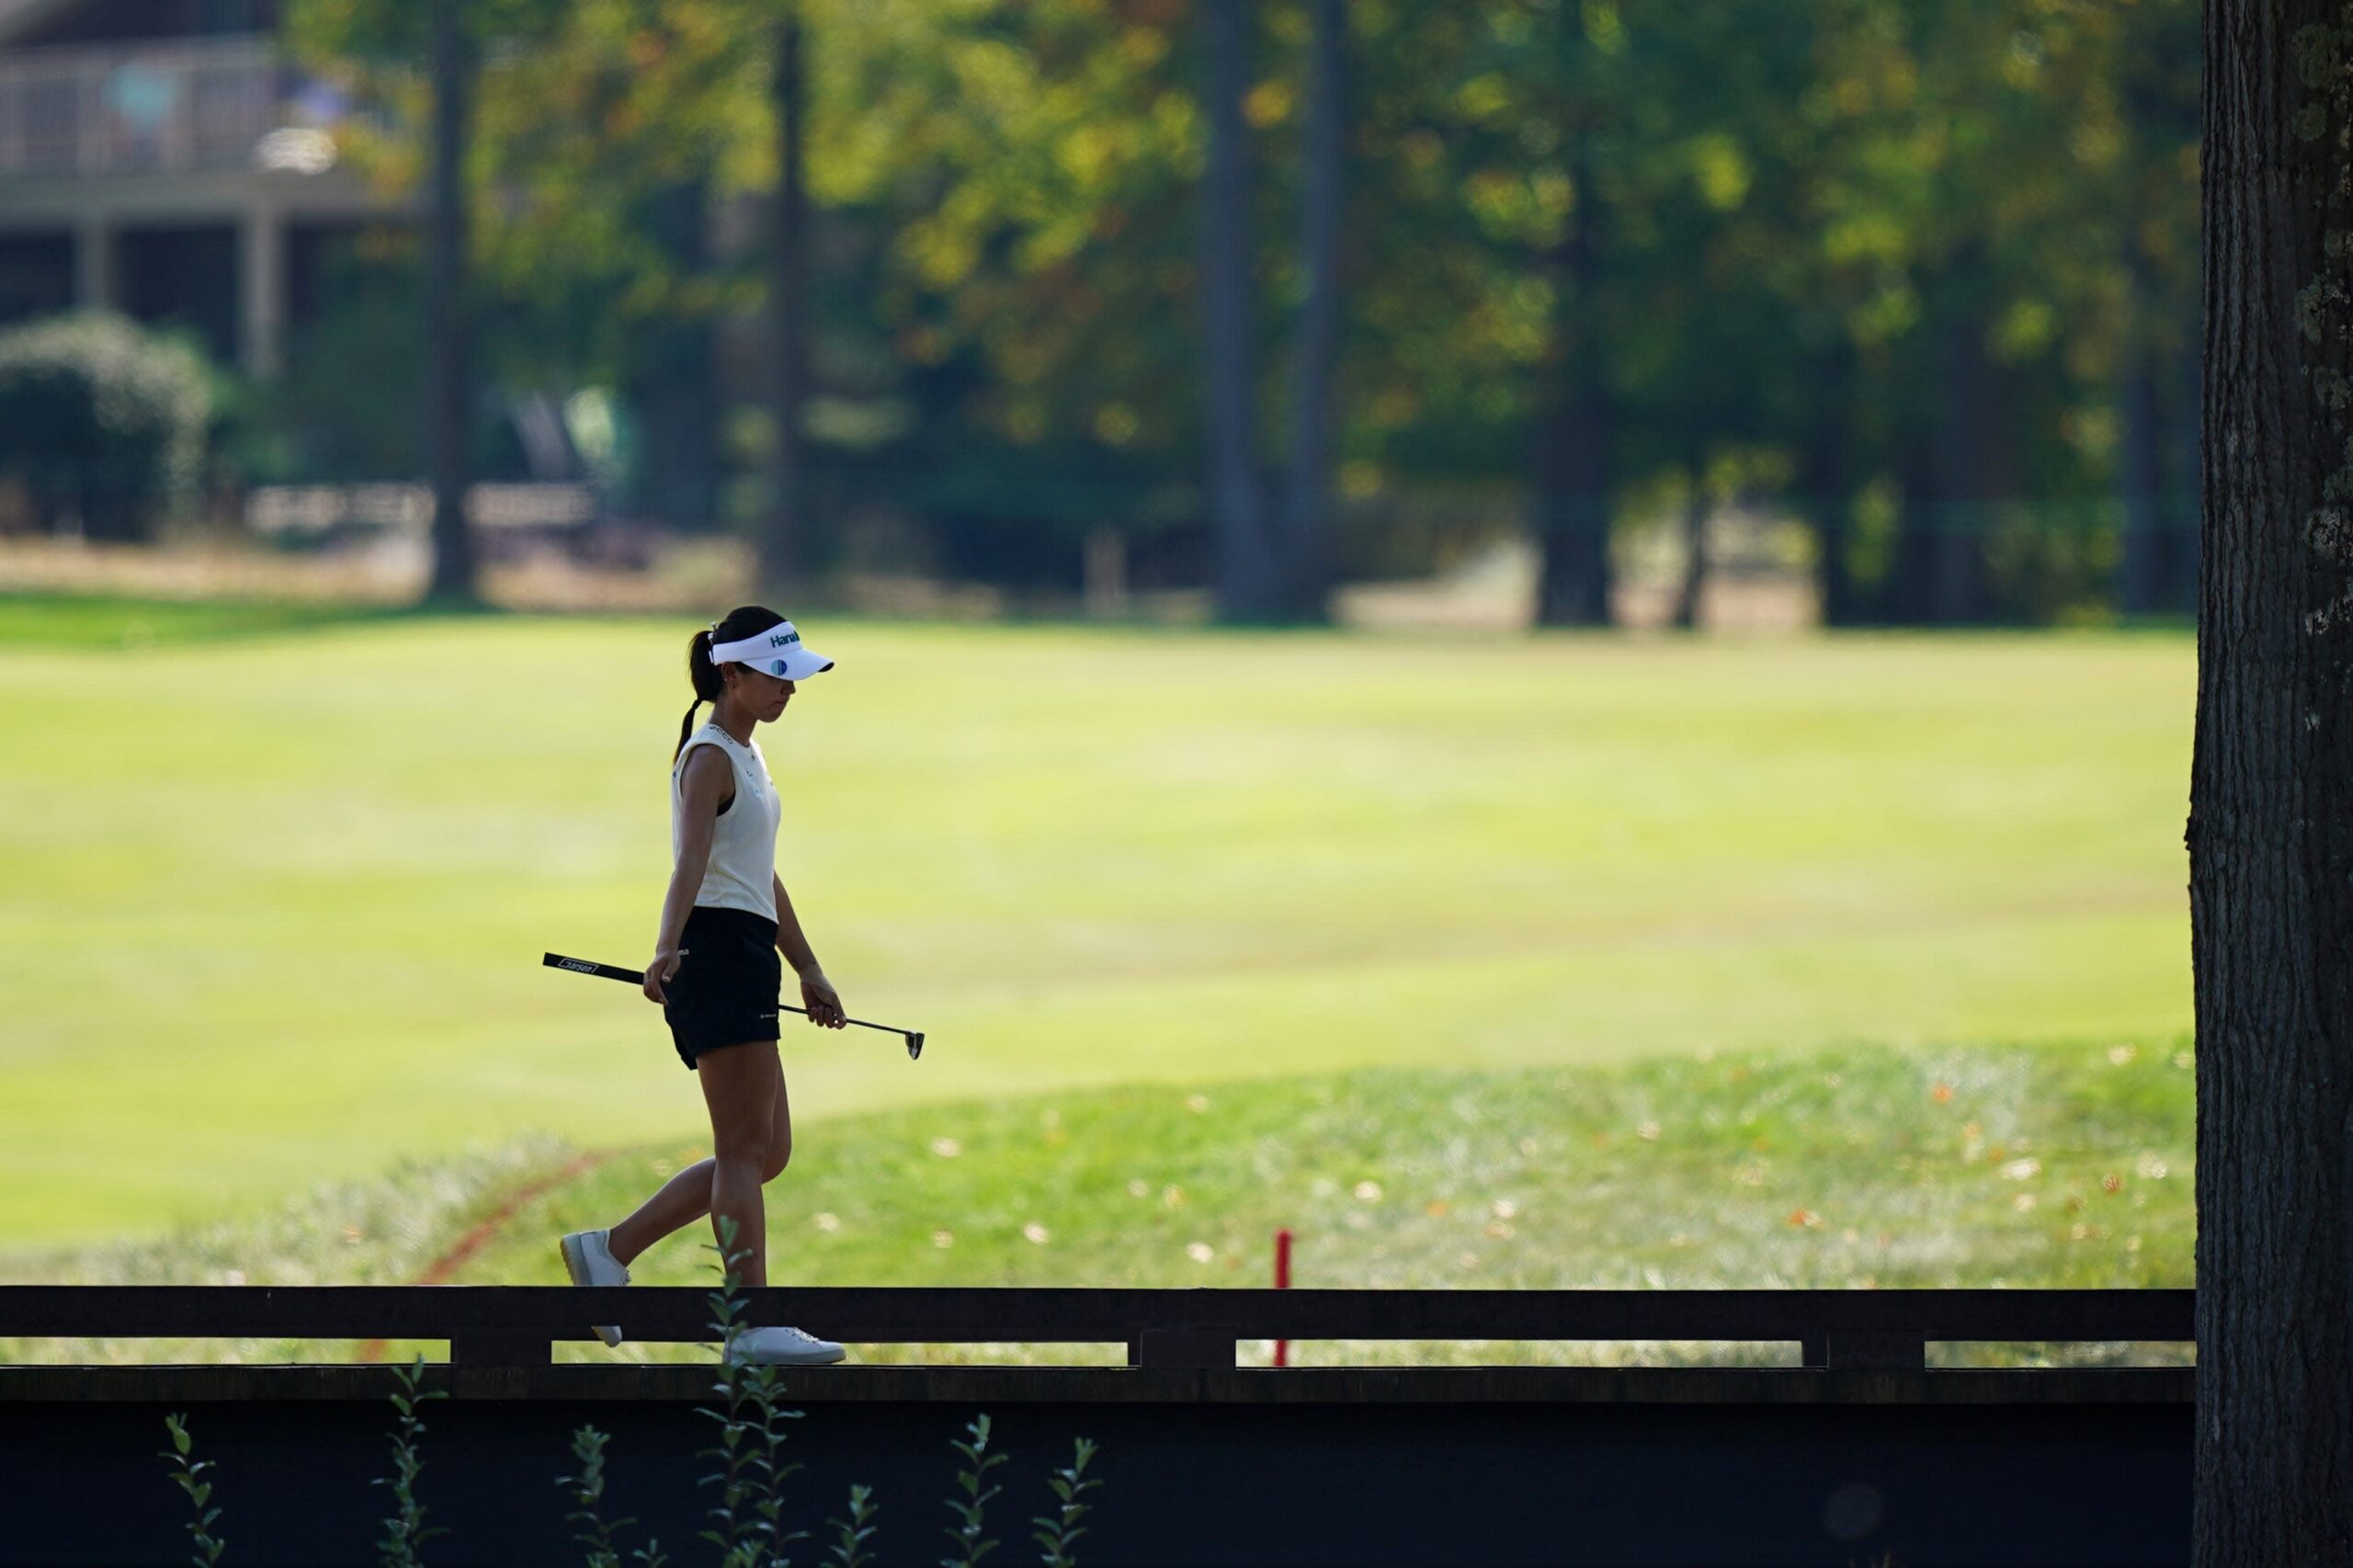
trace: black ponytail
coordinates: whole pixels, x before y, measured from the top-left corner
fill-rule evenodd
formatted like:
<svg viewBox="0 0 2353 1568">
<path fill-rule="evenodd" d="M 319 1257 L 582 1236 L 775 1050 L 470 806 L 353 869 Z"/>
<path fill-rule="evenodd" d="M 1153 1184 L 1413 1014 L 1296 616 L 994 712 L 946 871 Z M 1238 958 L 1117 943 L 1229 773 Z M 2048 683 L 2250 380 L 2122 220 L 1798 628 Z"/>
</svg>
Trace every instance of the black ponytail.
<svg viewBox="0 0 2353 1568">
<path fill-rule="evenodd" d="M 683 719 L 673 759 L 674 767 L 692 732 L 695 711 L 703 702 L 716 702 L 725 689 L 722 667 L 710 662 L 710 648 L 744 639 L 784 622 L 785 618 L 764 607 L 744 606 L 730 611 L 723 619 L 691 635 L 688 653 L 688 674 L 695 696 Z"/>
</svg>

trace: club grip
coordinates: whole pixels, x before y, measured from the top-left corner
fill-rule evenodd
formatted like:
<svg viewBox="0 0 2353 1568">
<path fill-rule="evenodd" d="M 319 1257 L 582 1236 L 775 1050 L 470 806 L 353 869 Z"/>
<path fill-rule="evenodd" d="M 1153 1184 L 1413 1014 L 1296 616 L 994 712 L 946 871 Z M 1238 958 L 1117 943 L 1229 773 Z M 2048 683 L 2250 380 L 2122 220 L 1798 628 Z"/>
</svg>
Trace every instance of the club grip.
<svg viewBox="0 0 2353 1568">
<path fill-rule="evenodd" d="M 642 986 L 645 977 L 643 971 L 631 970 L 582 959 L 563 956 L 550 952 L 543 955 L 543 965 L 577 973 L 604 977 Z"/>
</svg>

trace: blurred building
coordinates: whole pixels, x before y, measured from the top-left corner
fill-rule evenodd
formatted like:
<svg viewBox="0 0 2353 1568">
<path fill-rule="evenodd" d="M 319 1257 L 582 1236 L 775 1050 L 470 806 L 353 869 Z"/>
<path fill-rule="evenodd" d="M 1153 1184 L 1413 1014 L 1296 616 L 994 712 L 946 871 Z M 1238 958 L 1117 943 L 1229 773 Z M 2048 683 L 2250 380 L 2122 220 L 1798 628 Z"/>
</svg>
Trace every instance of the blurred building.
<svg viewBox="0 0 2353 1568">
<path fill-rule="evenodd" d="M 275 40 L 278 0 L 0 0 L 0 324 L 80 305 L 109 305 L 146 323 L 181 324 L 198 333 L 217 358 L 265 376 L 278 369 L 287 330 L 316 309 L 330 257 L 369 223 L 404 216 L 404 208 L 337 165 L 330 129 L 351 111 L 340 92 L 291 68 Z"/>
</svg>

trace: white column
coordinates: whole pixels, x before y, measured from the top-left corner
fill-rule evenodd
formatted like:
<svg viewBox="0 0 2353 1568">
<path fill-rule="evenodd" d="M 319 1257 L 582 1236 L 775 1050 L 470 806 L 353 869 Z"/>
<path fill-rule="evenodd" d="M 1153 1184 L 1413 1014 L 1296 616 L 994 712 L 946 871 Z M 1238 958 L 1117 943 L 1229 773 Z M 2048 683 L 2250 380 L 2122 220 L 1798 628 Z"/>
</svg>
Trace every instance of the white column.
<svg viewBox="0 0 2353 1568">
<path fill-rule="evenodd" d="M 86 215 L 76 222 L 74 236 L 74 304 L 82 309 L 109 306 L 115 303 L 114 228 L 103 216 Z"/>
<path fill-rule="evenodd" d="M 282 214 L 273 207 L 256 207 L 245 212 L 240 226 L 240 359 L 246 373 L 262 378 L 278 373 L 286 308 L 287 234 Z"/>
</svg>

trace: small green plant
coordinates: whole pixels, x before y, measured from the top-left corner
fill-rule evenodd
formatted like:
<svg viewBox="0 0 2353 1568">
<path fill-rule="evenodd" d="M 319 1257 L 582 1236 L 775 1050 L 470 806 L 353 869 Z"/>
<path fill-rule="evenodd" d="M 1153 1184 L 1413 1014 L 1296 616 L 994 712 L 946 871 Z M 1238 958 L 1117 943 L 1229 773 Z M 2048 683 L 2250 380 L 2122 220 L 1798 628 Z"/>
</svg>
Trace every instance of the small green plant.
<svg viewBox="0 0 2353 1568">
<path fill-rule="evenodd" d="M 789 1434 L 781 1422 L 803 1418 L 804 1412 L 779 1410 L 778 1400 L 782 1392 L 782 1367 L 765 1364 L 745 1369 L 744 1381 L 755 1417 L 750 1429 L 756 1445 L 751 1461 L 755 1488 L 754 1511 L 758 1517 L 752 1533 L 761 1549 L 745 1564 L 787 1563 L 781 1549 L 792 1541 L 808 1538 L 806 1530 L 783 1531 L 783 1483 L 805 1467 L 799 1463 L 784 1464 L 780 1456 Z"/>
<path fill-rule="evenodd" d="M 961 1555 L 941 1559 L 941 1568 L 978 1568 L 981 1559 L 999 1543 L 983 1538 L 984 1505 L 1003 1489 L 999 1487 L 982 1488 L 989 1469 L 1006 1460 L 1007 1455 L 987 1453 L 991 1423 L 988 1414 L 981 1413 L 968 1426 L 970 1441 L 951 1441 L 951 1446 L 971 1468 L 958 1471 L 957 1480 L 963 1492 L 963 1498 L 949 1497 L 947 1506 L 960 1517 L 960 1526 L 945 1529 Z"/>
<path fill-rule="evenodd" d="M 188 1528 L 196 1547 L 191 1561 L 202 1568 L 216 1564 L 226 1544 L 210 1534 L 210 1527 L 222 1510 L 207 1506 L 212 1492 L 212 1483 L 198 1479 L 202 1471 L 214 1468 L 214 1460 L 191 1460 L 192 1437 L 187 1428 L 185 1412 L 167 1415 L 165 1420 L 174 1449 L 159 1451 L 174 1467 L 173 1479 L 189 1497 L 198 1516 Z"/>
<path fill-rule="evenodd" d="M 420 1352 L 410 1366 L 393 1369 L 397 1388 L 391 1400 L 399 1415 L 393 1440 L 394 1475 L 376 1478 L 371 1483 L 392 1487 L 398 1511 L 384 1521 L 385 1536 L 378 1544 L 383 1568 L 420 1568 L 419 1547 L 431 1537 L 449 1533 L 444 1528 L 425 1525 L 426 1511 L 415 1494 L 415 1482 L 423 1467 L 415 1442 L 426 1427 L 415 1411 L 426 1400 L 449 1397 L 445 1390 L 419 1392 L 425 1362 Z"/>
<path fill-rule="evenodd" d="M 1089 1462 L 1097 1450 L 1097 1445 L 1083 1437 L 1075 1439 L 1074 1463 L 1052 1472 L 1049 1484 L 1061 1504 L 1057 1517 L 1037 1517 L 1031 1521 L 1041 1528 L 1032 1535 L 1045 1550 L 1040 1561 L 1047 1568 L 1076 1568 L 1075 1560 L 1071 1554 L 1071 1545 L 1086 1529 L 1076 1522 L 1092 1506 L 1078 1501 L 1086 1491 L 1102 1485 L 1100 1479 L 1081 1479 Z"/>
<path fill-rule="evenodd" d="M 871 1522 L 877 1511 L 871 1501 L 871 1488 L 852 1483 L 848 1497 L 849 1517 L 846 1520 L 835 1519 L 828 1522 L 836 1534 L 835 1543 L 829 1548 L 829 1553 L 840 1568 L 865 1568 L 871 1560 L 864 1545 L 879 1528 Z"/>
<path fill-rule="evenodd" d="M 705 1248 L 721 1254 L 722 1288 L 710 1297 L 720 1341 L 721 1381 L 713 1389 L 723 1397 L 723 1408 L 701 1408 L 721 1428 L 720 1445 L 699 1452 L 720 1461 L 720 1469 L 700 1478 L 699 1484 L 718 1484 L 721 1502 L 707 1511 L 718 1520 L 717 1527 L 698 1533 L 720 1548 L 722 1568 L 760 1568 L 789 1563 L 781 1550 L 792 1540 L 806 1539 L 807 1531 L 782 1531 L 783 1482 L 803 1466 L 780 1462 L 787 1433 L 779 1422 L 801 1418 L 804 1412 L 778 1410 L 781 1369 L 772 1364 L 741 1365 L 727 1356 L 729 1342 L 745 1327 L 736 1263 L 750 1252 L 734 1248 L 736 1226 L 731 1216 L 714 1217 L 720 1244 Z"/>
<path fill-rule="evenodd" d="M 588 1549 L 587 1568 L 622 1568 L 623 1560 L 614 1542 L 614 1533 L 638 1522 L 632 1517 L 608 1524 L 601 1516 L 606 1480 L 604 1452 L 609 1436 L 585 1425 L 573 1433 L 573 1452 L 581 1469 L 576 1476 L 559 1477 L 558 1486 L 568 1486 L 576 1507 L 565 1517 L 580 1527 L 574 1540 Z M 637 1549 L 632 1559 L 645 1568 L 662 1568 L 666 1560 L 658 1549 L 658 1540 L 650 1538 L 646 1546 Z"/>
</svg>

